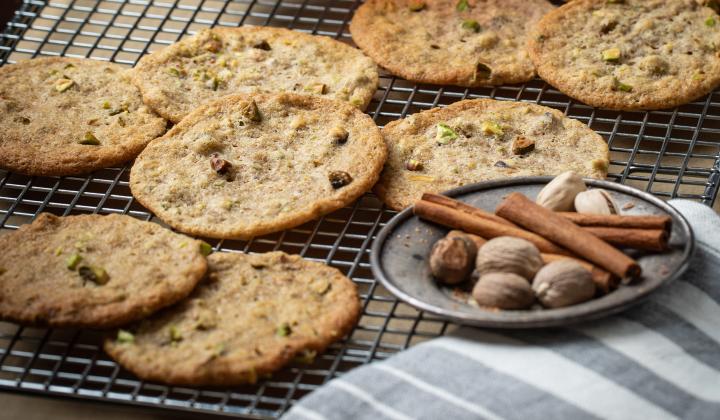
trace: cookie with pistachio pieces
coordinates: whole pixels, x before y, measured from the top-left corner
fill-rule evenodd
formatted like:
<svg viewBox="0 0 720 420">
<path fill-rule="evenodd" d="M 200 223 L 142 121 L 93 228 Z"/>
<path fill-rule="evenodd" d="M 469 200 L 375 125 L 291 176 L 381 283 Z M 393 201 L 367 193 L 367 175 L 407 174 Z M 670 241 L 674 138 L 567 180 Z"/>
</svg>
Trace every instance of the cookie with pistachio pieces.
<svg viewBox="0 0 720 420">
<path fill-rule="evenodd" d="M 594 0 L 575 0 L 544 16 L 528 42 L 528 49 L 541 77 L 567 95 L 592 106 L 618 110 L 642 110 L 670 108 L 690 102 L 709 93 L 720 84 L 720 18 L 714 10 L 701 4 L 696 0 L 624 0 L 620 1 Z"/>
<path fill-rule="evenodd" d="M 386 157 L 386 149 L 379 130 L 370 117 L 346 102 L 309 95 L 281 93 L 228 96 L 204 106 L 190 114 L 164 136 L 151 143 L 137 159 L 131 171 L 130 184 L 133 195 L 143 204 L 169 225 L 183 232 L 217 238 L 249 238 L 294 227 L 348 205 L 371 188 L 378 178 Z"/>
<path fill-rule="evenodd" d="M 602 137 L 581 122 L 567 117 L 557 110 L 533 104 L 485 99 L 459 101 L 444 108 L 435 108 L 390 123 L 383 128 L 382 133 L 388 147 L 388 160 L 375 191 L 391 209 L 400 210 L 413 204 L 426 192 L 438 193 L 468 184 L 512 177 L 553 175 L 571 170 L 585 177 L 604 178 L 607 174 L 609 159 L 608 146 Z"/>
<path fill-rule="evenodd" d="M 377 63 L 393 74 L 414 82 L 436 84 L 448 84 L 469 87 L 518 83 L 530 80 L 535 76 L 535 69 L 525 49 L 527 35 L 544 14 L 553 9 L 552 5 L 544 0 L 368 0 L 361 5 L 352 18 L 350 29 L 354 42 Z"/>
<path fill-rule="evenodd" d="M 360 304 L 356 286 L 337 269 L 280 252 L 254 255 L 219 253 L 210 255 L 208 275 L 187 300 L 125 329 L 106 339 L 104 346 L 107 353 L 121 365 L 143 379 L 171 384 L 201 386 L 248 384 L 279 369 L 294 359 L 309 362 L 333 342 L 342 338 L 354 327 L 360 314 Z"/>
<path fill-rule="evenodd" d="M 310 94 L 346 101 L 363 110 L 369 103 L 378 85 L 379 76 L 376 65 L 358 49 L 324 36 L 316 36 L 281 28 L 243 26 L 236 28 L 219 28 L 205 29 L 192 36 L 142 58 L 134 70 L 134 81 L 141 89 L 144 101 L 161 115 L 174 122 L 179 122 L 183 117 L 203 103 L 231 94 L 291 92 Z"/>
<path fill-rule="evenodd" d="M 0 168 L 28 175 L 50 176 L 77 175 L 120 164 L 132 159 L 153 139 L 163 134 L 166 129 L 166 121 L 153 113 L 143 102 L 139 90 L 130 82 L 126 69 L 116 64 L 86 59 L 54 57 L 33 59 L 0 67 Z"/>
<path fill-rule="evenodd" d="M 154 223 L 146 222 L 125 215 L 83 215 L 63 217 L 42 213 L 30 224 L 23 225 L 16 231 L 0 236 L 0 245 L 4 250 L 0 255 L 0 318 L 24 324 L 63 327 L 109 328 L 138 320 L 187 296 L 206 273 L 207 263 L 201 247 L 202 242 L 168 230 Z"/>
</svg>

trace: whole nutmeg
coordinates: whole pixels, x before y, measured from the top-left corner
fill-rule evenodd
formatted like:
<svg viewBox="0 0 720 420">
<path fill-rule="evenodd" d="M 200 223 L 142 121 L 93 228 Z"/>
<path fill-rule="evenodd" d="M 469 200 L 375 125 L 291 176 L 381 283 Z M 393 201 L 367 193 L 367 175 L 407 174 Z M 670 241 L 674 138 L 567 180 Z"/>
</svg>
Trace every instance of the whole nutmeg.
<svg viewBox="0 0 720 420">
<path fill-rule="evenodd" d="M 587 189 L 581 177 L 574 172 L 568 171 L 557 176 L 541 190 L 536 199 L 536 204 L 554 211 L 569 211 L 573 210 L 574 201 L 576 196 Z"/>
<path fill-rule="evenodd" d="M 538 299 L 545 307 L 554 308 L 569 306 L 589 300 L 595 295 L 595 285 L 593 281 L 591 272 L 586 269 L 576 262 L 568 259 L 563 259 L 551 263 L 545 266 L 538 272 L 533 281 L 532 287 Z"/>
<path fill-rule="evenodd" d="M 531 281 L 537 272 L 543 266 L 543 262 L 541 254 L 537 247 L 529 241 L 518 238 L 508 236 L 495 238 L 489 241 L 481 247 L 478 253 L 476 264 L 476 268 L 480 276 L 494 272 L 513 273 Z"/>
<path fill-rule="evenodd" d="M 578 213 L 592 214 L 609 215 L 619 214 L 620 212 L 618 207 L 614 200 L 608 192 L 602 189 L 592 189 L 578 194 L 575 198 L 574 202 L 575 208 Z"/>
<path fill-rule="evenodd" d="M 514 273 L 498 273 L 496 272 L 482 275 L 474 287 L 472 293 L 473 298 L 482 306 L 504 309 L 527 309 L 533 304 L 535 297 L 532 288 L 526 279 Z"/>
<path fill-rule="evenodd" d="M 433 276 L 445 283 L 452 285 L 457 284 L 467 279 L 472 271 L 477 252 L 477 248 L 474 242 L 468 238 L 460 236 L 444 237 L 437 241 L 432 248 L 429 260 L 430 268 Z"/>
</svg>

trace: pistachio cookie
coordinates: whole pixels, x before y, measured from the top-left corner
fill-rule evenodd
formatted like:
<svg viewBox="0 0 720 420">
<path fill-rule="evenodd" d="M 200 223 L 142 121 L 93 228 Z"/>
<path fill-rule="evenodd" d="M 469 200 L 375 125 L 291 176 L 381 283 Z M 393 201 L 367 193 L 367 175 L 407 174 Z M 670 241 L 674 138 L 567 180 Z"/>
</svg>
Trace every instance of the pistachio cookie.
<svg viewBox="0 0 720 420">
<path fill-rule="evenodd" d="M 471 87 L 525 82 L 535 77 L 535 69 L 525 49 L 526 36 L 543 15 L 554 8 L 548 1 L 540 0 L 367 0 L 356 12 L 350 24 L 350 29 L 354 42 L 381 66 L 396 75 L 415 82 L 437 84 L 448 84 Z"/>
<path fill-rule="evenodd" d="M 58 217 L 43 212 L 31 223 L 0 237 L 0 245 L 4 251 L 0 254 L 0 318 L 25 324 L 35 324 L 66 327 L 108 328 L 140 319 L 187 296 L 201 279 L 208 266 L 203 252 L 207 244 L 172 232 L 156 224 L 142 221 L 123 215 L 86 215 Z"/>
<path fill-rule="evenodd" d="M 190 37 L 141 59 L 135 69 L 134 81 L 140 87 L 145 103 L 173 122 L 179 122 L 183 117 L 203 103 L 231 94 L 291 92 L 319 95 L 348 102 L 363 110 L 368 105 L 377 87 L 379 78 L 376 65 L 360 51 L 343 43 L 324 36 L 316 36 L 281 28 L 261 27 L 208 28 Z"/>
<path fill-rule="evenodd" d="M 152 113 L 143 103 L 138 89 L 130 82 L 125 69 L 115 64 L 87 59 L 53 57 L 28 60 L 0 68 L 0 168 L 25 174 L 45 176 L 77 175 L 120 164 L 135 157 L 150 140 L 163 134 L 166 128 L 166 121 Z"/>
<path fill-rule="evenodd" d="M 392 209 L 400 210 L 413 204 L 426 192 L 438 193 L 468 184 L 489 180 L 525 176 L 554 175 L 571 170 L 583 176 L 601 178 L 606 177 L 609 164 L 608 146 L 603 138 L 581 122 L 566 117 L 557 110 L 532 104 L 486 99 L 459 101 L 444 108 L 436 108 L 418 113 L 386 125 L 382 132 L 388 147 L 388 161 L 375 189 L 380 198 Z"/>
<path fill-rule="evenodd" d="M 208 104 L 190 114 L 164 136 L 151 143 L 137 159 L 131 171 L 130 184 L 133 195 L 166 223 L 183 232 L 218 238 L 248 238 L 293 227 L 348 205 L 371 188 L 378 178 L 386 157 L 386 148 L 379 130 L 370 117 L 346 102 L 307 95 L 281 93 L 229 96 Z"/>
<path fill-rule="evenodd" d="M 617 1 L 595 0 L 577 0 L 564 5 L 543 18 L 527 45 L 540 76 L 565 94 L 593 106 L 619 110 L 661 109 L 674 107 L 694 100 L 710 92 L 720 84 L 720 18 L 711 8 L 700 5 L 694 0 L 631 0 Z"/>
<path fill-rule="evenodd" d="M 144 380 L 183 385 L 232 385 L 255 382 L 257 378 L 274 372 L 298 356 L 307 360 L 347 334 L 356 323 L 361 311 L 356 285 L 335 268 L 280 252 L 257 255 L 218 253 L 209 256 L 209 275 L 186 300 L 118 333 L 105 341 L 105 351 L 121 365 Z"/>
</svg>

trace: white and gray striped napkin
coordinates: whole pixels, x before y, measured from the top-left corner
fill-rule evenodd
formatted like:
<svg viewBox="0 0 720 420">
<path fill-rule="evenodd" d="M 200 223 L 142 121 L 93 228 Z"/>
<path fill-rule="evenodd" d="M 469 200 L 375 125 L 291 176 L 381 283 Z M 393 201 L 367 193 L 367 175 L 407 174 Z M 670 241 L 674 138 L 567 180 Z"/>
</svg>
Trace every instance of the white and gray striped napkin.
<svg viewBox="0 0 720 420">
<path fill-rule="evenodd" d="M 385 361 L 364 366 L 330 382 L 304 398 L 285 415 L 285 420 L 362 419 L 554 419 L 606 418 L 611 419 L 720 419 L 720 218 L 709 207 L 676 199 L 670 202 L 687 217 L 696 234 L 697 248 L 690 268 L 683 278 L 658 291 L 649 302 L 616 316 L 571 327 L 528 331 L 497 331 L 463 328 L 451 335 L 420 344 Z"/>
</svg>

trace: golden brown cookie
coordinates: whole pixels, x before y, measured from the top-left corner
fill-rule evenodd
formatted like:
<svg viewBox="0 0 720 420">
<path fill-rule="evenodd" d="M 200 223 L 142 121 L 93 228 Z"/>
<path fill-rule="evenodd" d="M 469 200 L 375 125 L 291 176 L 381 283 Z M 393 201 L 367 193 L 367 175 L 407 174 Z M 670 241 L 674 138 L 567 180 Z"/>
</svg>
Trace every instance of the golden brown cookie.
<svg viewBox="0 0 720 420">
<path fill-rule="evenodd" d="M 294 227 L 347 205 L 369 190 L 377 180 L 386 157 L 386 149 L 379 130 L 370 117 L 348 103 L 309 95 L 282 93 L 226 97 L 202 107 L 190 114 L 164 136 L 151 143 L 137 159 L 131 171 L 130 184 L 133 195 L 166 223 L 183 232 L 218 238 L 249 238 Z"/>
<path fill-rule="evenodd" d="M 166 128 L 166 121 L 151 112 L 143 103 L 138 89 L 130 82 L 124 69 L 116 64 L 86 59 L 55 57 L 27 60 L 0 68 L 0 168 L 30 175 L 52 176 L 84 174 L 102 168 L 121 164 L 135 157 L 149 141 L 163 134 Z"/>
<path fill-rule="evenodd" d="M 363 110 L 368 105 L 378 85 L 378 72 L 375 64 L 360 51 L 348 45 L 324 36 L 315 36 L 287 29 L 266 27 L 207 28 L 197 34 L 141 59 L 134 71 L 134 81 L 141 89 L 144 101 L 161 115 L 176 123 L 201 104 L 230 94 L 292 92 L 318 95 L 349 102 Z"/>
<path fill-rule="evenodd" d="M 528 48 L 540 76 L 565 94 L 592 106 L 621 110 L 658 109 L 670 108 L 689 102 L 709 93 L 720 84 L 720 18 L 712 9 L 700 5 L 694 0 L 631 0 L 617 1 L 595 0 L 576 0 L 560 7 L 543 18 L 528 43 Z"/>
<path fill-rule="evenodd" d="M 187 296 L 204 275 L 207 265 L 200 242 L 163 228 L 156 224 L 121 215 L 86 215 L 58 217 L 43 212 L 32 223 L 21 227 L 16 231 L 0 236 L 0 245 L 4 251 L 0 254 L 0 318 L 25 324 L 36 324 L 64 327 L 108 328 L 140 319 Z"/>
<path fill-rule="evenodd" d="M 388 160 L 375 191 L 391 209 L 400 210 L 411 205 L 426 192 L 437 193 L 465 185 L 489 180 L 525 176 L 555 175 L 570 170 L 584 176 L 602 178 L 606 176 L 609 163 L 608 146 L 602 138 L 583 123 L 566 117 L 557 110 L 532 104 L 486 99 L 459 101 L 447 107 L 428 110 L 388 124 L 382 131 L 388 147 Z"/>
<path fill-rule="evenodd" d="M 535 70 L 525 49 L 526 36 L 543 15 L 552 9 L 552 4 L 543 0 L 369 0 L 358 8 L 350 24 L 350 29 L 354 42 L 374 60 L 393 74 L 414 82 L 437 84 L 449 84 L 470 87 L 524 82 L 534 78 Z"/>
<path fill-rule="evenodd" d="M 356 285 L 334 268 L 280 252 L 257 255 L 218 253 L 209 256 L 209 275 L 186 300 L 118 333 L 105 341 L 105 351 L 121 365 L 143 379 L 171 384 L 198 385 L 232 385 L 255 382 L 258 377 L 272 373 L 291 361 L 297 355 L 310 358 L 347 334 L 356 323 L 360 313 L 360 305 Z"/>
</svg>

